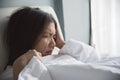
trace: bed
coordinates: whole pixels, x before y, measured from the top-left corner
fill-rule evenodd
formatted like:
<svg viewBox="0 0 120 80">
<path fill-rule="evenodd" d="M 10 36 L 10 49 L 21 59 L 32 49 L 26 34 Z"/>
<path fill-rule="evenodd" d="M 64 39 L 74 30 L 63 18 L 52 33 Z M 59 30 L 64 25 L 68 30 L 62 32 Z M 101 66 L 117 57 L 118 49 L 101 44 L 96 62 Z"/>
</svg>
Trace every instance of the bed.
<svg viewBox="0 0 120 80">
<path fill-rule="evenodd" d="M 66 42 L 66 43 L 61 50 L 60 50 L 58 55 L 51 55 L 44 57 L 42 62 L 41 62 L 34 56 L 29 63 L 21 72 L 19 75 L 19 80 L 54 80 L 120 80 L 120 57 L 116 57 L 106 58 L 102 59 L 95 54 L 97 54 L 94 48 L 83 43 L 83 42 L 70 39 L 70 40 Z"/>
<path fill-rule="evenodd" d="M 94 56 L 97 54 L 94 49 L 90 46 L 87 45 L 82 42 L 74 40 L 70 40 L 70 42 L 75 43 L 73 44 L 69 43 L 69 40 L 66 47 L 65 45 L 64 47 L 59 53 L 59 55 L 57 55 L 59 50 L 56 47 L 54 50 L 52 55 L 44 57 L 43 63 L 42 63 L 34 56 L 28 64 L 21 72 L 19 75 L 19 80 L 120 80 L 120 57 L 102 58 Z M 13 80 L 12 73 L 12 67 L 10 66 L 8 66 L 6 70 L 4 70 L 7 60 L 7 50 L 5 50 L 5 49 L 2 42 L 2 36 L 3 32 L 8 20 L 10 15 L 14 10 L 18 8 L 19 7 L 13 7 L 9 8 L 0 8 L 0 80 Z M 36 6 L 39 7 L 41 9 L 50 13 L 54 16 L 57 21 L 58 25 L 60 26 L 56 15 L 53 9 L 54 8 L 52 8 L 48 6 Z M 61 35 L 62 37 L 62 32 Z M 35 5 L 34 7 L 36 7 Z"/>
</svg>

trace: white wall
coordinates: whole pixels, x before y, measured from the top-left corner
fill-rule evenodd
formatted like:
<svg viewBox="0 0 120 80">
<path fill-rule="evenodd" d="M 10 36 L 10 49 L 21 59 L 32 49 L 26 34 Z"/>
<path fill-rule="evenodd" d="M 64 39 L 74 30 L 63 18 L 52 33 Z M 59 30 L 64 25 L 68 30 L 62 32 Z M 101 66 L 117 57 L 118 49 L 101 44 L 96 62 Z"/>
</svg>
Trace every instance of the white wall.
<svg viewBox="0 0 120 80">
<path fill-rule="evenodd" d="M 34 6 L 45 5 L 43 6 L 47 5 L 54 6 L 53 2 L 54 4 L 53 0 L 0 0 L 0 7 L 10 7 L 23 6 Z"/>
<path fill-rule="evenodd" d="M 79 40 L 80 40 L 86 43 L 89 43 L 89 0 L 63 0 L 63 10 L 64 18 L 65 34 L 66 40 L 71 39 L 69 38 L 73 38 Z"/>
</svg>

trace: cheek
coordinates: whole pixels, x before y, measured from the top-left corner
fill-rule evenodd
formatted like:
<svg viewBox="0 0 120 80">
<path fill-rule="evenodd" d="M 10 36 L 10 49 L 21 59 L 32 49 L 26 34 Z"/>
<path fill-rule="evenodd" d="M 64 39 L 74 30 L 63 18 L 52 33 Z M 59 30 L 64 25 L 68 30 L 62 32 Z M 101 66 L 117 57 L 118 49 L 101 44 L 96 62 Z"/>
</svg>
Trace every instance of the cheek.
<svg viewBox="0 0 120 80">
<path fill-rule="evenodd" d="M 45 38 L 42 39 L 36 43 L 35 48 L 36 50 L 42 53 L 44 53 L 48 47 L 49 43 L 49 40 L 47 39 L 43 39 Z"/>
</svg>

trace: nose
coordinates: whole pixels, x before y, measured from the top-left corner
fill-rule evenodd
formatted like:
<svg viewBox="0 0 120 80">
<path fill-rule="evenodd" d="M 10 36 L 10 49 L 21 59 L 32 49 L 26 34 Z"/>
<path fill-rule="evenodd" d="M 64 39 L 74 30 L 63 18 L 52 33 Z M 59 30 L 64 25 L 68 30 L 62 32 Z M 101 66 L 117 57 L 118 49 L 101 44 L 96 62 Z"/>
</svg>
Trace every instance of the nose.
<svg viewBox="0 0 120 80">
<path fill-rule="evenodd" d="M 54 39 L 55 38 L 51 38 L 50 45 L 51 47 L 55 47 L 56 45 L 56 43 Z"/>
</svg>

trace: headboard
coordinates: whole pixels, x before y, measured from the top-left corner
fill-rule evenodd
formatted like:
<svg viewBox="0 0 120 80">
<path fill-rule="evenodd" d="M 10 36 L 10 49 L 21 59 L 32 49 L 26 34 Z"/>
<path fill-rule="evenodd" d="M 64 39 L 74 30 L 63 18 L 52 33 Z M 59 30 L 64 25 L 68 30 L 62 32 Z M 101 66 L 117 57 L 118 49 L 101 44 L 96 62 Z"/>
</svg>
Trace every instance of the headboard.
<svg viewBox="0 0 120 80">
<path fill-rule="evenodd" d="M 15 10 L 19 8 L 20 7 L 12 7 L 8 8 L 0 8 L 0 75 L 2 73 L 6 64 L 7 60 L 7 52 L 4 47 L 2 40 L 2 37 L 5 26 L 6 26 L 10 16 Z M 51 13 L 56 20 L 59 27 L 59 29 L 61 33 L 62 39 L 63 37 L 62 32 L 61 31 L 59 22 L 55 12 L 53 8 L 49 6 L 31 6 L 34 7 L 40 8 L 40 9 L 45 11 L 46 12 Z"/>
</svg>

